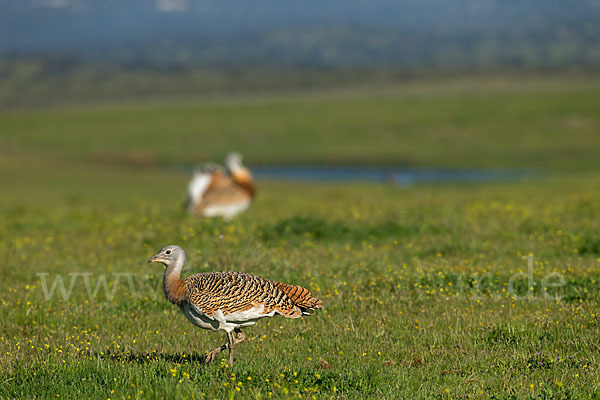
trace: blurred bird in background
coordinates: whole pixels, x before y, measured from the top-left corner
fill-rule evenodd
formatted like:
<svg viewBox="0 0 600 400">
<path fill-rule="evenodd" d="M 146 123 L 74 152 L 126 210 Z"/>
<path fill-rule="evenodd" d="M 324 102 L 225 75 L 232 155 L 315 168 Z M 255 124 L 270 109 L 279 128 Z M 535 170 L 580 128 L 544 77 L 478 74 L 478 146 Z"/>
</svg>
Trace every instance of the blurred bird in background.
<svg viewBox="0 0 600 400">
<path fill-rule="evenodd" d="M 196 170 L 188 185 L 186 207 L 189 214 L 207 217 L 222 217 L 229 220 L 248 208 L 255 195 L 255 188 L 252 175 L 248 168 L 242 165 L 242 156 L 237 153 L 229 153 L 225 159 L 226 168 L 213 163 L 208 163 Z"/>
</svg>

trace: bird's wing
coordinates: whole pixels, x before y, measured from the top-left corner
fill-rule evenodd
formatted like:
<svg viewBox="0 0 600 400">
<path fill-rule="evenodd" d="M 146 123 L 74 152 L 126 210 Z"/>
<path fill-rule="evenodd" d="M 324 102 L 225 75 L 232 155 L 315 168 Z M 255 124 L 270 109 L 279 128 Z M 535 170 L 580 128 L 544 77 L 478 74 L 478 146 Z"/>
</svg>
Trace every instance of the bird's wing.
<svg viewBox="0 0 600 400">
<path fill-rule="evenodd" d="M 225 173 L 222 168 L 213 166 L 212 168 L 207 168 L 200 172 L 196 172 L 192 180 L 188 186 L 187 207 L 188 211 L 194 214 L 202 214 L 204 210 L 210 207 L 222 207 L 233 206 L 241 204 L 248 204 L 251 200 L 246 190 L 232 180 L 232 178 Z"/>
<path fill-rule="evenodd" d="M 211 179 L 209 187 L 208 186 L 207 191 L 218 190 L 232 185 L 233 181 L 231 177 L 225 173 L 221 168 L 214 170 L 211 176 Z"/>
<path fill-rule="evenodd" d="M 193 176 L 189 183 L 187 192 L 188 198 L 194 201 L 197 201 L 203 197 L 205 193 L 213 189 L 223 187 L 229 185 L 233 182 L 232 178 L 228 176 L 220 165 L 212 163 L 206 163 L 195 171 Z"/>
<path fill-rule="evenodd" d="M 251 197 L 255 197 L 256 190 L 251 172 L 245 167 L 241 168 L 231 172 L 232 178 L 233 181 L 245 189 Z"/>
<path fill-rule="evenodd" d="M 191 203 L 195 203 L 201 199 L 206 191 L 209 187 L 211 182 L 212 172 L 198 171 L 194 173 L 194 174 L 188 185 L 187 192 L 188 205 Z"/>
<path fill-rule="evenodd" d="M 231 185 L 215 189 L 211 189 L 207 190 L 202 198 L 197 202 L 193 204 L 188 208 L 191 213 L 208 216 L 223 215 L 228 213 L 232 207 L 235 209 L 234 214 L 243 210 L 251 203 L 251 198 L 243 188 L 233 182 Z"/>
<path fill-rule="evenodd" d="M 289 318 L 299 318 L 302 314 L 302 310 L 281 290 L 272 281 L 249 274 L 234 272 L 211 272 L 193 275 L 185 279 L 188 302 L 198 311 L 210 318 L 227 321 L 237 321 L 274 315 L 276 313 Z"/>
<path fill-rule="evenodd" d="M 288 296 L 293 303 L 301 309 L 302 313 L 306 315 L 310 315 L 314 310 L 323 308 L 322 301 L 312 296 L 308 289 L 300 286 L 294 285 L 290 285 L 273 281 L 274 285 Z"/>
<path fill-rule="evenodd" d="M 233 204 L 246 201 L 249 201 L 249 196 L 243 188 L 233 182 L 228 185 L 224 185 L 221 187 L 207 190 L 202 200 L 205 205 L 224 204 Z"/>
</svg>

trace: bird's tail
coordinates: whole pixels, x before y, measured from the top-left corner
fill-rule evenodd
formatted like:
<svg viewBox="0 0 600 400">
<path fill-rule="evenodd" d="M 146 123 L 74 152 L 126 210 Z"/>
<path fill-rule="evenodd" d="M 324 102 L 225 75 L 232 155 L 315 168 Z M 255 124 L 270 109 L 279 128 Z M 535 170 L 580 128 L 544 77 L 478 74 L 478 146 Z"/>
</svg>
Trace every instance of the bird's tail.
<svg viewBox="0 0 600 400">
<path fill-rule="evenodd" d="M 295 285 L 290 285 L 278 282 L 274 282 L 275 285 L 289 297 L 296 306 L 300 308 L 300 309 L 304 315 L 310 315 L 314 310 L 323 308 L 322 301 L 312 296 L 310 292 L 305 288 Z"/>
</svg>

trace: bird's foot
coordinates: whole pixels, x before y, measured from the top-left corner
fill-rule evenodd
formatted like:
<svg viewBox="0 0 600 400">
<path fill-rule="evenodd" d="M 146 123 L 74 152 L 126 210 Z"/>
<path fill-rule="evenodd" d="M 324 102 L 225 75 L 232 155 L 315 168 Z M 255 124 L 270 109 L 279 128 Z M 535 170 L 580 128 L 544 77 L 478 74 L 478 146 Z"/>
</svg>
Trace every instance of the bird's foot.
<svg viewBox="0 0 600 400">
<path fill-rule="evenodd" d="M 207 364 L 215 360 L 217 354 L 223 351 L 229 347 L 226 344 L 208 353 L 205 359 L 205 363 Z"/>
<path fill-rule="evenodd" d="M 241 342 L 245 340 L 245 334 L 240 330 L 241 331 L 236 331 L 237 333 L 237 338 L 235 340 L 235 344 L 241 343 Z"/>
</svg>

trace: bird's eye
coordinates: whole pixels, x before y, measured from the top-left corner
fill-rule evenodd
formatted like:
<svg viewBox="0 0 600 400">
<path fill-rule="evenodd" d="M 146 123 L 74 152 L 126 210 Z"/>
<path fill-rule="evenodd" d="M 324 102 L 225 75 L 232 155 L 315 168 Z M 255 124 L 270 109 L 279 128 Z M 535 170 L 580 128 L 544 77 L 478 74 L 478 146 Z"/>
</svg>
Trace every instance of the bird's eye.
<svg viewBox="0 0 600 400">
<path fill-rule="evenodd" d="M 168 255 L 171 254 L 171 250 L 166 250 L 165 253 L 166 254 Z"/>
</svg>

